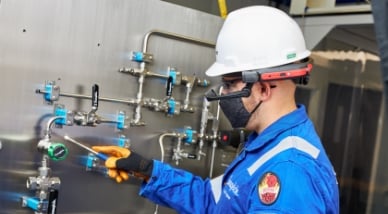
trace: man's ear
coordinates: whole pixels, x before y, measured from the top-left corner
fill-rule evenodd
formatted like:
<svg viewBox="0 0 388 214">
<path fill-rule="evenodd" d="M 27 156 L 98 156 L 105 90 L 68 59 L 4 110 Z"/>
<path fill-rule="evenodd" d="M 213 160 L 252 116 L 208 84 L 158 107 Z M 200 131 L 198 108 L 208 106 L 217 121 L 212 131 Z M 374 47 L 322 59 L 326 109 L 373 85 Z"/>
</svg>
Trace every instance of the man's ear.
<svg viewBox="0 0 388 214">
<path fill-rule="evenodd" d="M 271 84 L 268 82 L 260 82 L 261 91 L 260 89 L 261 96 L 261 100 L 264 101 L 268 99 L 271 95 Z"/>
</svg>

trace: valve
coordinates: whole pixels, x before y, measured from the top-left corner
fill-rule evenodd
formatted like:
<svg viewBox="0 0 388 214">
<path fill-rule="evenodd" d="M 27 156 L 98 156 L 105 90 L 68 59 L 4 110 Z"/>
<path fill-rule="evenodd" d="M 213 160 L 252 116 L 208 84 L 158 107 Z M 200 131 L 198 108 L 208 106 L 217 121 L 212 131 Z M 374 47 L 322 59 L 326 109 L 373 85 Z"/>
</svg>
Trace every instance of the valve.
<svg viewBox="0 0 388 214">
<path fill-rule="evenodd" d="M 116 123 L 116 127 L 118 130 L 122 130 L 128 127 L 126 124 L 126 118 L 127 120 L 126 113 L 123 111 L 119 111 L 118 115 L 117 113 Z"/>
<path fill-rule="evenodd" d="M 183 158 L 192 159 L 197 159 L 197 154 L 194 154 L 186 152 L 182 148 L 182 143 L 189 144 L 195 143 L 197 140 L 197 132 L 190 127 L 184 127 L 183 130 L 179 130 L 176 134 L 178 142 L 177 142 L 176 146 L 173 150 L 172 160 L 176 160 L 176 165 L 178 165 L 180 160 Z"/>
<path fill-rule="evenodd" d="M 98 161 L 98 159 L 94 154 L 90 153 L 86 156 L 82 157 L 81 163 L 86 166 L 86 170 L 89 171 L 93 170 L 97 165 Z"/>
<path fill-rule="evenodd" d="M 129 148 L 130 146 L 130 139 L 126 138 L 126 136 L 124 135 L 119 135 L 118 139 L 117 140 L 117 146 L 125 148 Z"/>
<path fill-rule="evenodd" d="M 176 103 L 175 100 L 171 99 L 168 99 L 167 102 L 167 106 L 168 106 L 167 110 L 167 114 L 170 115 L 174 115 L 175 113 L 176 107 L 175 109 L 176 104 L 175 106 Z"/>
<path fill-rule="evenodd" d="M 60 87 L 57 85 L 56 85 L 55 81 L 45 81 L 45 83 L 44 90 L 42 91 L 39 89 L 36 90 L 36 93 L 42 93 L 45 101 L 49 104 L 51 104 L 55 101 L 59 100 L 60 91 Z"/>
<path fill-rule="evenodd" d="M 74 113 L 73 120 L 77 125 L 86 126 L 96 126 L 101 122 L 101 118 L 96 114 L 97 109 L 98 111 L 99 95 L 99 86 L 96 84 L 95 83 L 92 87 L 92 110 L 87 113 L 88 112 L 80 112 L 82 111 L 76 112 Z"/>
<path fill-rule="evenodd" d="M 130 59 L 133 61 L 138 62 L 142 62 L 151 63 L 153 60 L 153 56 L 152 54 L 136 51 L 132 51 L 134 52 L 130 52 Z"/>
<path fill-rule="evenodd" d="M 106 174 L 106 168 L 104 167 L 100 167 L 99 162 L 99 158 L 94 154 L 90 152 L 89 152 L 87 156 L 82 156 L 80 159 L 80 164 L 86 167 L 86 171 L 95 171 L 99 172 L 103 174 Z M 118 135 L 120 136 L 116 139 L 117 141 L 117 146 L 119 146 L 125 148 L 129 148 L 130 146 L 130 140 L 123 135 Z"/>
<path fill-rule="evenodd" d="M 22 206 L 23 207 L 27 207 L 31 209 L 36 212 L 41 213 L 46 211 L 47 209 L 48 211 L 48 201 L 46 200 L 42 200 L 36 197 L 32 197 L 22 196 L 21 200 Z"/>
<path fill-rule="evenodd" d="M 44 154 L 48 155 L 49 158 L 55 161 L 60 161 L 66 159 L 66 158 L 68 154 L 68 150 L 66 146 L 64 144 L 56 142 L 52 142 L 48 139 L 47 138 L 40 140 L 37 147 L 39 149 L 37 150 L 41 152 Z"/>
<path fill-rule="evenodd" d="M 89 152 L 87 156 L 82 156 L 80 159 L 80 164 L 86 167 L 86 171 L 90 171 L 97 172 L 102 174 L 107 175 L 107 169 L 106 167 L 102 167 L 99 163 L 100 163 L 100 159 L 94 154 L 90 152 Z M 114 139 L 118 142 L 116 142 L 117 146 L 125 148 L 129 148 L 130 146 L 130 140 L 124 135 L 118 135 L 120 136 L 116 139 Z"/>
<path fill-rule="evenodd" d="M 171 98 L 169 99 L 168 99 L 166 103 L 167 107 L 166 112 L 168 116 L 179 115 L 180 111 L 180 102 L 176 101 L 172 98 Z"/>
<path fill-rule="evenodd" d="M 194 130 L 190 127 L 185 127 L 184 130 L 184 134 L 185 138 L 184 136 L 183 141 L 184 142 L 188 144 L 191 144 L 196 142 L 197 140 L 197 135 L 196 137 L 197 131 Z"/>
<path fill-rule="evenodd" d="M 171 98 L 172 94 L 173 84 L 173 77 L 171 76 L 169 76 L 167 80 L 166 90 L 166 94 L 167 98 Z"/>
<path fill-rule="evenodd" d="M 30 177 L 27 179 L 26 186 L 29 190 L 35 191 L 35 196 L 33 197 L 22 196 L 21 199 L 22 207 L 27 207 L 35 211 L 35 213 L 40 214 L 46 213 L 54 214 L 56 213 L 60 183 L 60 179 L 57 177 L 50 177 L 51 170 L 48 165 L 47 155 L 44 154 L 41 167 L 38 168 L 39 175 L 36 177 Z"/>
<path fill-rule="evenodd" d="M 66 125 L 70 126 L 74 124 L 73 123 L 74 114 L 72 111 L 68 111 L 65 107 L 64 105 L 60 104 L 55 104 L 54 107 L 54 115 L 60 117 L 62 117 L 55 120 L 55 125 L 59 127 L 63 127 L 61 126 Z"/>
<path fill-rule="evenodd" d="M 206 79 L 204 79 L 202 80 L 197 78 L 196 83 L 196 85 L 203 87 L 208 87 L 210 85 L 210 81 Z"/>
<path fill-rule="evenodd" d="M 79 161 L 81 165 L 85 166 L 86 171 L 96 172 L 100 173 L 104 175 L 107 175 L 107 169 L 106 167 L 101 165 L 99 161 L 100 161 L 96 155 L 92 153 L 88 153 L 88 155 L 82 156 Z"/>
<path fill-rule="evenodd" d="M 99 98 L 99 86 L 96 84 L 95 83 L 92 87 L 92 110 L 87 114 L 85 119 L 86 125 L 92 126 L 96 126 L 99 122 L 100 124 L 100 119 L 96 112 L 98 110 Z"/>
<path fill-rule="evenodd" d="M 195 154 L 183 152 L 184 153 L 180 153 L 180 156 L 188 159 L 197 159 L 197 155 Z"/>
<path fill-rule="evenodd" d="M 99 86 L 96 84 L 95 83 L 92 87 L 92 111 L 97 111 L 99 102 Z"/>
<path fill-rule="evenodd" d="M 175 68 L 171 67 L 168 67 L 167 71 L 168 77 L 168 78 L 172 78 L 172 84 L 175 85 L 180 85 L 182 81 L 182 76 L 181 72 L 178 72 Z"/>
<path fill-rule="evenodd" d="M 96 114 L 92 112 L 97 109 L 98 103 L 95 98 L 93 104 L 92 111 L 88 113 L 84 112 L 75 112 L 67 110 L 64 105 L 59 104 L 55 104 L 54 111 L 54 115 L 58 117 L 55 121 L 55 125 L 60 127 L 64 125 L 72 126 L 74 124 L 82 126 L 95 126 L 101 123 L 115 123 L 118 130 L 121 130 L 127 128 L 126 121 L 127 117 L 124 111 L 120 111 L 116 116 L 116 120 L 107 120 L 100 117 Z"/>
<path fill-rule="evenodd" d="M 38 197 L 32 197 L 22 196 L 21 199 L 21 206 L 23 207 L 27 207 L 33 210 L 37 214 L 47 213 L 48 214 L 55 214 L 56 212 L 57 203 L 58 195 L 58 190 L 51 190 L 48 195 L 48 199 L 42 199 Z"/>
<path fill-rule="evenodd" d="M 63 160 L 67 157 L 68 153 L 68 149 L 67 148 L 64 144 L 60 143 L 51 143 L 48 148 L 47 150 L 47 154 L 51 160 L 58 161 Z"/>
</svg>

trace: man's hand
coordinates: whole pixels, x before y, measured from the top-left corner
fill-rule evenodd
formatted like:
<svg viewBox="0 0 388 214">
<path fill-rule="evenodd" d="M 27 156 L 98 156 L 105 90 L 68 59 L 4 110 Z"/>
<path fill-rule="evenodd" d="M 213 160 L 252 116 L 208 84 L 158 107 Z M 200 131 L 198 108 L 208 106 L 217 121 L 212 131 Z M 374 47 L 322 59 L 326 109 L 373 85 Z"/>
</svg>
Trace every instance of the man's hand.
<svg viewBox="0 0 388 214">
<path fill-rule="evenodd" d="M 133 152 L 128 149 L 116 146 L 94 146 L 91 148 L 97 152 L 105 153 L 110 156 L 106 161 L 105 165 L 108 169 L 108 176 L 114 179 L 120 184 L 123 180 L 128 180 L 129 176 L 128 175 L 129 172 L 133 173 L 137 177 L 142 178 L 148 180 L 152 172 L 153 164 L 153 160 L 146 159 L 136 153 Z"/>
</svg>

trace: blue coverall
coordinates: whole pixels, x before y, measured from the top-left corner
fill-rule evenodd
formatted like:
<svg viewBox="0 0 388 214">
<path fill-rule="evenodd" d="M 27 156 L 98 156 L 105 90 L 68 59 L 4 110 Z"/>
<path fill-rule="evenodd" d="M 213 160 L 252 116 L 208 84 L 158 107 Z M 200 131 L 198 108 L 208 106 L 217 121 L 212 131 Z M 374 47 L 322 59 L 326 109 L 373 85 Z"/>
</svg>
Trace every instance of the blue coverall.
<svg viewBox="0 0 388 214">
<path fill-rule="evenodd" d="M 145 197 L 158 204 L 174 209 L 179 213 L 199 214 L 204 213 L 242 213 L 294 213 L 298 214 L 339 213 L 339 202 L 338 185 L 335 173 L 311 121 L 308 117 L 304 105 L 298 105 L 298 109 L 284 116 L 268 127 L 261 134 L 252 133 L 245 144 L 243 149 L 236 159 L 229 165 L 224 174 L 216 178 L 204 180 L 200 177 L 183 170 L 173 168 L 167 164 L 155 160 L 152 175 L 148 182 L 142 184 L 140 195 Z M 265 187 L 259 186 L 261 182 Z"/>
</svg>

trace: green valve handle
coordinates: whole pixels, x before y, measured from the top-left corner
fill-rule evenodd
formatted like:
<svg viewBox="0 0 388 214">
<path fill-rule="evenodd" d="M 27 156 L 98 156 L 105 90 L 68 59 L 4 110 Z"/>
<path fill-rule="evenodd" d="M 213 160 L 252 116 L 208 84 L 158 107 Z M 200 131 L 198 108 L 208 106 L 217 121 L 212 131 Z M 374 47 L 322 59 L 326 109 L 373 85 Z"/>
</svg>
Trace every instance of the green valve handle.
<svg viewBox="0 0 388 214">
<path fill-rule="evenodd" d="M 63 160 L 67 157 L 68 153 L 68 149 L 66 148 L 64 144 L 60 143 L 51 143 L 47 150 L 48 155 L 50 158 L 51 159 L 55 161 L 59 161 Z"/>
</svg>

